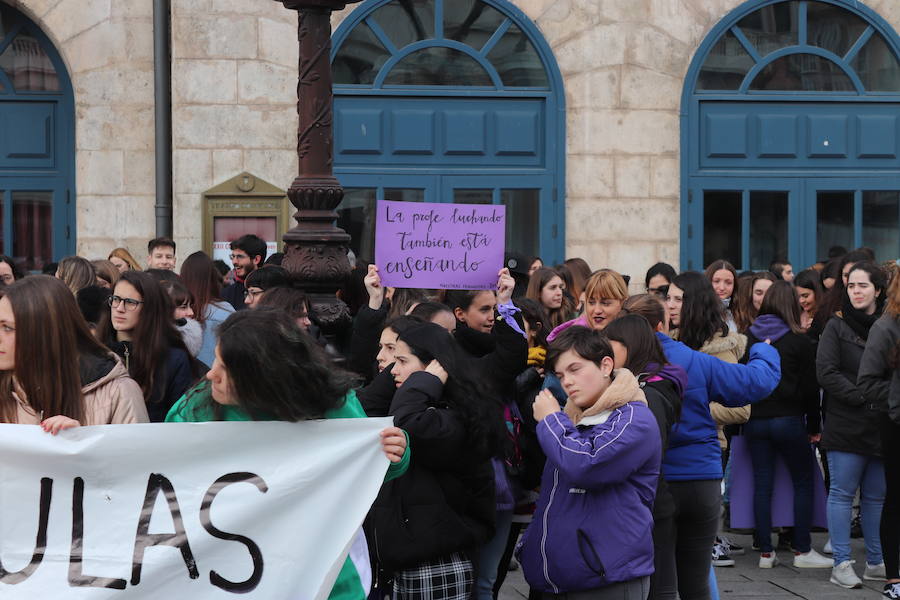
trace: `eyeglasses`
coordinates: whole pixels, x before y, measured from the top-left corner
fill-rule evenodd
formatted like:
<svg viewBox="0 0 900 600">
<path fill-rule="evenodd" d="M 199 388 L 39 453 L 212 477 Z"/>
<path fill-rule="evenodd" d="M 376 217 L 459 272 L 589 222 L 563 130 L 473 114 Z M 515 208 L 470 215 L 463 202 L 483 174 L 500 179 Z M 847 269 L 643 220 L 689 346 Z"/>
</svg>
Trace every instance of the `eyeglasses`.
<svg viewBox="0 0 900 600">
<path fill-rule="evenodd" d="M 244 254 L 235 254 L 233 253 L 229 255 L 229 256 L 232 261 L 239 259 L 242 260 L 247 259 L 250 257 L 248 255 Z"/>
<path fill-rule="evenodd" d="M 15 282 L 15 277 L 11 274 L 8 274 L 0 276 L 0 281 L 1 281 L 5 284 L 9 285 Z"/>
<path fill-rule="evenodd" d="M 265 290 L 245 290 L 244 295 L 245 298 L 249 298 L 247 297 L 253 298 L 257 296 L 258 295 L 263 294 Z"/>
<path fill-rule="evenodd" d="M 124 298 L 114 295 L 113 295 L 108 298 L 107 303 L 111 308 L 115 308 L 124 302 L 126 310 L 135 311 L 138 307 L 145 302 L 129 298 Z"/>
</svg>

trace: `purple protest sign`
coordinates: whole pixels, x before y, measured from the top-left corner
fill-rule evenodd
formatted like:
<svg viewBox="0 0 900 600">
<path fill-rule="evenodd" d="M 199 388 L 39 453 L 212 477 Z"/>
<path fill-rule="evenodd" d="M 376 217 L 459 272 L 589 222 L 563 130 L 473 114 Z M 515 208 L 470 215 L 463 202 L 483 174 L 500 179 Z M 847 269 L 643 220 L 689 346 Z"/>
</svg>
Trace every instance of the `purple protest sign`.
<svg viewBox="0 0 900 600">
<path fill-rule="evenodd" d="M 482 205 L 402 202 L 379 200 L 377 205 L 375 257 L 383 285 L 404 288 L 447 289 L 493 289 L 504 262 L 506 222 L 505 205 Z"/>
</svg>

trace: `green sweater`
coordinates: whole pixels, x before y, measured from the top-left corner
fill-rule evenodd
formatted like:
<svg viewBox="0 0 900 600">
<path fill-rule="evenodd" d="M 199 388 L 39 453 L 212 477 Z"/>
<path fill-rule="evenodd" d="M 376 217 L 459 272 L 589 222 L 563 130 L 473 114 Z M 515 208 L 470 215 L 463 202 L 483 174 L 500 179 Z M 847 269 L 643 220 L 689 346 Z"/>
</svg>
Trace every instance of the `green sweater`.
<svg viewBox="0 0 900 600">
<path fill-rule="evenodd" d="M 254 420 L 242 407 L 222 405 L 220 418 L 216 418 L 213 401 L 207 383 L 186 394 L 171 408 L 166 417 L 165 422 L 205 422 L 218 420 L 223 421 L 250 421 Z M 348 555 L 329 596 L 329 600 L 364 600 L 367 595 L 360 578 L 357 567 Z M 350 418 L 367 418 L 356 396 L 355 392 L 351 390 L 345 398 L 345 402 L 338 408 L 326 413 L 325 419 Z M 400 462 L 390 464 L 385 477 L 385 482 L 404 474 L 410 465 L 410 450 L 408 446 Z M 273 417 L 261 420 L 277 420 Z"/>
</svg>

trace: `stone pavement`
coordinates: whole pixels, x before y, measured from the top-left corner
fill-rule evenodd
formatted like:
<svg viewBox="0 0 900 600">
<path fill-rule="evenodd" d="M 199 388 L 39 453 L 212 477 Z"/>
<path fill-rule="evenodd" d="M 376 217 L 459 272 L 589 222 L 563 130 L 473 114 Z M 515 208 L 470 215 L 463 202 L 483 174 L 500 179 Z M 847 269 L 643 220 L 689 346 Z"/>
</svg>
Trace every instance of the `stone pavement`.
<svg viewBox="0 0 900 600">
<path fill-rule="evenodd" d="M 716 569 L 720 599 L 742 600 L 750 598 L 764 598 L 771 600 L 874 600 L 881 598 L 882 582 L 865 581 L 862 589 L 848 590 L 829 583 L 830 569 L 798 569 L 793 567 L 791 553 L 787 551 L 778 551 L 780 563 L 775 569 L 767 570 L 757 568 L 758 554 L 750 549 L 751 536 L 728 534 L 732 541 L 747 548 L 745 555 L 734 557 L 737 564 L 733 567 L 721 567 Z M 528 596 L 528 588 L 520 569 L 510 573 L 500 593 L 500 600 L 521 600 Z M 853 557 L 857 562 L 855 566 L 858 575 L 862 576 L 865 560 L 862 539 L 853 539 Z M 820 552 L 827 539 L 827 533 L 815 533 L 813 537 L 813 546 Z"/>
</svg>

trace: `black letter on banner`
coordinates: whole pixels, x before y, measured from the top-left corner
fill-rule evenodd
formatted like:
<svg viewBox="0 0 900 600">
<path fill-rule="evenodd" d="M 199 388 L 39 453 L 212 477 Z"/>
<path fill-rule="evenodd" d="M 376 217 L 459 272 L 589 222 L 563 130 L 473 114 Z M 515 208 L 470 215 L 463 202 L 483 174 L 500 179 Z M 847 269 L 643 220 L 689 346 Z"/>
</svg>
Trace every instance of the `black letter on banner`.
<svg viewBox="0 0 900 600">
<path fill-rule="evenodd" d="M 52 488 L 53 480 L 49 478 L 42 478 L 39 505 L 39 518 L 34 553 L 28 565 L 20 571 L 10 572 L 5 569 L 0 561 L 0 583 L 14 585 L 22 582 L 32 575 L 37 568 L 42 563 L 46 547 L 49 512 L 52 496 Z"/>
<path fill-rule="evenodd" d="M 226 474 L 215 481 L 208 490 L 201 505 L 200 517 L 203 527 L 215 538 L 242 543 L 246 546 L 251 557 L 254 569 L 252 574 L 246 581 L 237 583 L 226 580 L 214 571 L 210 571 L 210 583 L 222 589 L 234 593 L 247 593 L 253 591 L 258 585 L 261 579 L 263 571 L 263 559 L 261 551 L 257 544 L 247 537 L 221 531 L 212 524 L 210 518 L 210 507 L 217 494 L 228 485 L 243 482 L 252 483 L 263 493 L 268 492 L 268 487 L 262 478 L 255 474 L 245 472 Z"/>
<path fill-rule="evenodd" d="M 73 495 L 73 516 L 70 558 L 68 573 L 68 582 L 71 587 L 96 587 L 121 590 L 126 589 L 126 580 L 122 579 L 83 575 L 82 565 L 83 545 L 83 510 L 84 480 L 77 476 L 74 480 Z"/>
<path fill-rule="evenodd" d="M 135 586 L 139 584 L 141 579 L 142 563 L 146 548 L 161 545 L 177 547 L 181 553 L 191 579 L 199 579 L 199 573 L 188 540 L 183 524 L 181 513 L 173 485 L 167 478 L 160 474 L 153 473 L 149 476 L 143 507 L 136 532 L 131 581 L 131 585 Z M 149 534 L 149 526 L 153 510 L 159 493 L 164 492 L 176 532 L 172 534 Z"/>
</svg>

